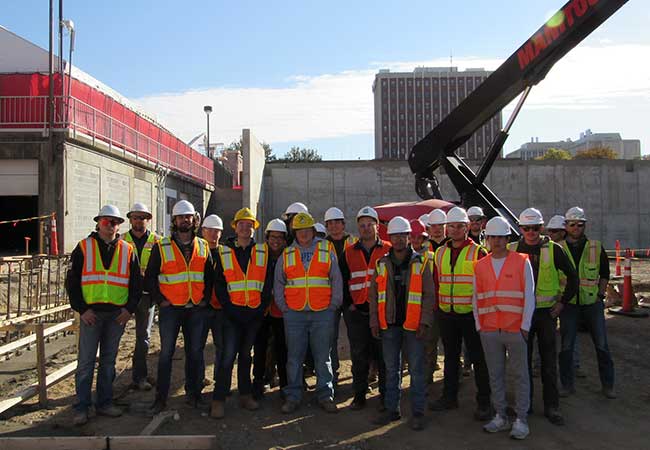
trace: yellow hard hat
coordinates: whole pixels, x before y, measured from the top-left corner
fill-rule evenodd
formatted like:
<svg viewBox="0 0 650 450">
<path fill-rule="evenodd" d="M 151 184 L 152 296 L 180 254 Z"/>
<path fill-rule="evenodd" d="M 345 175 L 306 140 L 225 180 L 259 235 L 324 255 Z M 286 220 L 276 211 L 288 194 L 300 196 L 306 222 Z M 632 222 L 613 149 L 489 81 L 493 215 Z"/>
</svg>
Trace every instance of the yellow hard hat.
<svg viewBox="0 0 650 450">
<path fill-rule="evenodd" d="M 315 222 L 312 216 L 308 213 L 297 213 L 292 220 L 292 229 L 295 230 L 311 228 L 315 227 Z"/>
<path fill-rule="evenodd" d="M 258 222 L 250 208 L 245 207 L 241 209 L 235 214 L 234 219 L 231 223 L 232 228 L 235 229 L 238 221 L 244 220 L 248 220 L 254 222 L 254 227 L 256 230 L 259 226 L 259 222 Z"/>
</svg>

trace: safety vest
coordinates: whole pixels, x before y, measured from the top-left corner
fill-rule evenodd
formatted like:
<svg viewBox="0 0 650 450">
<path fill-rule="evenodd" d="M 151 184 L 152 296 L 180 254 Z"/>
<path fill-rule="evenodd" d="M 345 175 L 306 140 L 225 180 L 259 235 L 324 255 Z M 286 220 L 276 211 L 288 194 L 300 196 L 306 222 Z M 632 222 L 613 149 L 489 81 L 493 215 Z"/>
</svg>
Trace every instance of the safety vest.
<svg viewBox="0 0 650 450">
<path fill-rule="evenodd" d="M 468 314 L 472 312 L 473 279 L 474 275 L 474 264 L 478 259 L 479 251 L 481 247 L 472 242 L 461 250 L 453 270 L 451 267 L 451 253 L 452 249 L 447 245 L 440 247 L 435 253 L 435 264 L 437 269 L 438 279 L 438 295 L 439 307 L 442 311 L 447 312 L 453 311 L 459 314 Z"/>
<path fill-rule="evenodd" d="M 331 286 L 329 275 L 331 265 L 330 250 L 331 242 L 322 240 L 317 243 L 314 254 L 306 272 L 302 262 L 299 249 L 295 247 L 289 247 L 284 250 L 283 261 L 286 283 L 284 293 L 288 308 L 297 311 L 303 311 L 308 304 L 310 311 L 322 311 L 329 307 L 331 299 Z"/>
<path fill-rule="evenodd" d="M 129 290 L 130 262 L 132 257 L 133 247 L 122 239 L 117 242 L 109 269 L 104 268 L 98 244 L 94 238 L 88 237 L 79 243 L 84 259 L 84 263 L 81 278 L 81 288 L 85 303 L 90 305 L 102 303 L 122 306 L 127 303 Z"/>
<path fill-rule="evenodd" d="M 481 331 L 494 331 L 498 330 L 510 332 L 519 332 L 521 328 L 525 299 L 525 266 L 527 255 L 515 252 L 509 251 L 498 278 L 495 274 L 492 263 L 492 254 L 476 262 L 475 272 L 476 286 L 477 310 Z"/>
<path fill-rule="evenodd" d="M 259 307 L 261 303 L 261 295 L 264 285 L 268 259 L 268 251 L 265 243 L 256 244 L 251 248 L 250 258 L 246 273 L 244 274 L 238 262 L 233 249 L 227 246 L 220 246 L 219 253 L 224 272 L 231 301 L 233 305 L 255 308 Z"/>
<path fill-rule="evenodd" d="M 560 273 L 557 269 L 554 263 L 554 256 L 553 245 L 550 241 L 545 243 L 540 247 L 539 266 L 535 292 L 536 304 L 536 309 L 550 308 L 556 303 L 558 296 L 561 292 Z M 519 242 L 512 242 L 507 245 L 508 249 L 512 251 L 518 252 Z"/>
<path fill-rule="evenodd" d="M 184 306 L 191 300 L 194 305 L 198 304 L 203 300 L 205 264 L 209 256 L 209 247 L 207 241 L 201 238 L 195 237 L 193 241 L 193 250 L 189 265 L 186 261 L 182 252 L 174 240 L 170 237 L 163 237 L 158 243 L 161 256 L 161 269 L 158 277 L 161 294 L 174 306 Z"/>
<path fill-rule="evenodd" d="M 600 241 L 592 240 L 588 240 L 585 244 L 580 260 L 578 269 L 579 283 L 579 297 L 581 305 L 590 305 L 596 302 L 599 290 L 600 268 L 600 255 L 602 246 Z M 574 268 L 576 268 L 576 265 L 567 243 L 563 240 L 562 245 Z M 571 304 L 577 304 L 575 295 L 570 301 Z"/>
<path fill-rule="evenodd" d="M 139 260 L 141 272 L 144 275 L 149 261 L 152 249 L 159 239 L 156 233 L 150 232 L 146 242 L 143 247 L 141 255 L 139 255 Z M 132 235 L 128 231 L 123 237 L 125 241 L 133 245 L 136 250 Z"/>
<path fill-rule="evenodd" d="M 368 301 L 368 288 L 377 262 L 391 247 L 391 243 L 381 240 L 382 246 L 375 245 L 371 253 L 369 262 L 367 264 L 363 250 L 352 247 L 347 247 L 344 253 L 347 265 L 350 271 L 350 279 L 348 282 L 348 287 L 352 300 L 355 305 L 363 304 Z"/>
<path fill-rule="evenodd" d="M 406 315 L 403 328 L 409 331 L 416 331 L 419 327 L 421 319 L 422 301 L 422 276 L 425 266 L 422 261 L 416 260 L 410 264 L 410 275 L 407 296 L 407 302 Z M 386 330 L 388 326 L 386 315 L 386 296 L 388 277 L 386 263 L 380 259 L 376 264 L 377 277 L 376 275 L 378 311 L 377 311 L 379 324 L 381 329 Z"/>
</svg>

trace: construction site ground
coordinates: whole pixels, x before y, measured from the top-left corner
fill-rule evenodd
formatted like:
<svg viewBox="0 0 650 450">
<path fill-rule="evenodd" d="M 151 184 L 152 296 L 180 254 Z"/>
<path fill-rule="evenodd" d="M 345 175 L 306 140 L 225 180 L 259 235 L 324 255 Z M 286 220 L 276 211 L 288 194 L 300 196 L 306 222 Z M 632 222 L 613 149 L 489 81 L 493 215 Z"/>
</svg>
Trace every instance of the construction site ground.
<svg viewBox="0 0 650 450">
<path fill-rule="evenodd" d="M 529 419 L 531 434 L 524 442 L 509 440 L 507 433 L 487 435 L 473 418 L 475 388 L 472 377 L 463 379 L 459 401 L 461 408 L 443 413 L 426 412 L 426 429 L 421 432 L 412 432 L 406 423 L 409 416 L 409 376 L 403 379 L 402 420 L 383 427 L 371 424 L 378 400 L 376 385 L 365 410 L 353 411 L 349 408 L 352 397 L 351 374 L 347 338 L 343 323 L 339 343 L 341 358 L 341 380 L 336 398 L 340 410 L 338 414 L 328 414 L 318 408 L 311 390 L 307 392 L 302 406 L 295 414 L 285 415 L 280 412 L 281 401 L 277 387 L 268 392 L 259 411 L 250 412 L 239 409 L 236 381 L 233 377 L 233 394 L 226 403 L 226 419 L 218 420 L 209 418 L 207 412 L 190 408 L 184 403 L 182 343 L 180 339 L 175 357 L 169 409 L 178 411 L 180 418 L 166 423 L 155 434 L 180 435 L 216 434 L 219 447 L 224 449 L 315 448 L 388 449 L 458 448 L 465 449 L 503 448 L 552 449 L 650 449 L 648 422 L 650 415 L 650 318 L 635 319 L 607 314 L 609 344 L 615 364 L 618 399 L 609 401 L 601 394 L 595 352 L 587 333 L 579 333 L 579 339 L 582 367 L 588 377 L 576 380 L 577 394 L 560 402 L 567 424 L 559 427 L 550 424 L 543 416 L 540 378 L 535 378 L 534 412 Z M 154 393 L 128 390 L 131 379 L 130 363 L 135 335 L 131 321 L 122 342 L 117 364 L 117 376 L 114 389 L 117 404 L 126 410 L 121 418 L 93 417 L 85 427 L 72 426 L 72 405 L 75 399 L 73 376 L 48 390 L 49 408 L 41 410 L 35 398 L 4 413 L 0 421 L 0 437 L 19 436 L 95 436 L 138 435 L 153 420 L 147 409 L 153 400 Z M 36 380 L 34 349 L 0 363 L 0 399 Z M 72 344 L 74 335 L 54 339 L 46 345 L 49 372 L 75 359 Z M 638 296 L 650 297 L 650 261 L 633 261 L 634 288 Z M 157 326 L 154 326 L 153 341 L 149 359 L 151 374 L 155 374 L 159 344 Z M 438 371 L 428 398 L 436 398 L 442 390 L 442 371 Z M 213 349 L 210 342 L 206 350 L 207 374 L 210 379 L 212 372 Z M 205 388 L 207 401 L 212 387 Z M 316 378 L 306 380 L 313 386 Z"/>
</svg>

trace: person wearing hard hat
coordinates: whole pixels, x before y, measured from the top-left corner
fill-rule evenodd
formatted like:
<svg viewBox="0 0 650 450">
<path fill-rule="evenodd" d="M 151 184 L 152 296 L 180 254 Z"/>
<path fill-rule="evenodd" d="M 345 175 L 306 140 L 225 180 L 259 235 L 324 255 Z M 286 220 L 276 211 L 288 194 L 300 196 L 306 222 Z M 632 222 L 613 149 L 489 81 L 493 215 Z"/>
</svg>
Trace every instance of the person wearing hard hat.
<svg viewBox="0 0 650 450">
<path fill-rule="evenodd" d="M 330 243 L 315 236 L 315 222 L 312 216 L 307 213 L 298 213 L 293 217 L 292 226 L 296 238 L 293 244 L 285 249 L 276 266 L 274 285 L 274 301 L 283 314 L 288 353 L 287 372 L 287 385 L 284 390 L 286 400 L 281 409 L 283 413 L 292 413 L 299 407 L 303 393 L 303 375 L 302 368 L 308 348 L 312 351 L 317 379 L 316 394 L 319 404 L 326 412 L 335 413 L 338 409 L 334 401 L 333 376 L 330 360 L 330 349 L 334 316 L 334 312 L 340 307 L 342 300 L 342 282 L 335 251 Z"/>
<path fill-rule="evenodd" d="M 135 315 L 136 342 L 132 360 L 132 386 L 139 390 L 149 390 L 153 387 L 148 380 L 147 357 L 149 349 L 152 328 L 155 311 L 155 305 L 147 291 L 143 291 L 143 295 L 139 302 Z M 145 273 L 152 250 L 159 240 L 159 236 L 152 232 L 148 228 L 152 215 L 147 206 L 139 202 L 135 202 L 127 214 L 130 224 L 130 230 L 121 237 L 132 245 L 140 262 L 141 275 Z"/>
<path fill-rule="evenodd" d="M 376 211 L 371 206 L 364 206 L 357 214 L 357 225 L 359 232 L 359 240 L 354 244 L 346 247 L 340 262 L 341 271 L 344 289 L 343 294 L 343 315 L 346 325 L 349 340 L 352 369 L 354 398 L 350 409 L 357 410 L 366 407 L 366 396 L 368 389 L 368 378 L 372 361 L 377 361 L 379 380 L 380 403 L 379 408 L 383 409 L 385 389 L 385 367 L 381 353 L 381 342 L 373 337 L 370 328 L 369 304 L 368 289 L 371 277 L 374 272 L 377 261 L 389 251 L 391 244 L 387 241 L 380 239 L 378 232 L 379 217 Z"/>
<path fill-rule="evenodd" d="M 564 216 L 560 215 L 554 215 L 549 221 L 546 227 L 545 227 L 549 237 L 552 241 L 559 244 L 564 241 L 566 236 L 565 221 Z"/>
<path fill-rule="evenodd" d="M 217 299 L 215 288 L 211 291 L 209 315 L 206 319 L 207 323 L 201 340 L 203 353 L 207 340 L 208 335 L 211 331 L 214 348 L 215 357 L 214 355 L 213 380 L 216 376 L 223 348 L 223 313 L 221 305 Z M 218 250 L 219 244 L 223 230 L 223 221 L 217 214 L 212 214 L 205 217 L 201 226 L 201 235 L 208 243 L 211 255 L 213 266 L 219 255 Z M 200 370 L 201 379 L 205 379 L 205 365 Z"/>
<path fill-rule="evenodd" d="M 444 210 L 440 209 L 434 209 L 429 215 L 426 223 L 429 237 L 430 247 L 433 252 L 434 252 L 441 246 L 445 244 L 448 239 L 446 235 L 446 231 L 445 227 L 447 216 Z"/>
<path fill-rule="evenodd" d="M 343 253 L 346 247 L 355 243 L 356 239 L 345 231 L 345 218 L 343 213 L 338 207 L 330 207 L 325 211 L 324 220 L 327 231 L 326 239 L 334 246 L 339 264 L 343 261 L 344 257 Z M 340 365 L 338 351 L 338 344 L 340 321 L 342 314 L 342 308 L 334 312 L 334 319 L 331 349 L 332 368 L 334 379 L 334 385 L 338 385 L 339 371 Z M 345 282 L 342 289 L 346 290 Z"/>
<path fill-rule="evenodd" d="M 263 398 L 266 384 L 271 382 L 265 378 L 271 376 L 277 367 L 279 386 L 282 390 L 287 384 L 286 366 L 287 360 L 287 351 L 282 313 L 272 299 L 271 300 L 261 327 L 257 334 L 254 346 L 253 369 L 253 395 L 256 400 Z M 281 219 L 272 219 L 265 228 L 265 241 L 269 250 L 268 271 L 274 274 L 276 264 L 286 246 L 287 227 Z M 267 361 L 269 342 L 271 335 L 273 336 L 272 361 Z M 270 284 L 274 279 L 270 279 Z"/>
<path fill-rule="evenodd" d="M 477 392 L 477 407 L 474 416 L 477 420 L 487 420 L 491 419 L 489 378 L 479 335 L 475 329 L 472 313 L 472 281 L 474 274 L 474 264 L 486 254 L 485 250 L 468 237 L 469 218 L 466 211 L 459 207 L 453 207 L 447 214 L 447 233 L 450 241 L 437 249 L 435 255 L 435 280 L 437 288 L 437 317 L 440 334 L 444 347 L 444 383 L 442 396 L 428 405 L 432 411 L 441 411 L 458 408 L 459 373 L 462 342 L 466 345 L 473 368 Z"/>
<path fill-rule="evenodd" d="M 496 413 L 490 422 L 483 426 L 484 430 L 490 433 L 511 430 L 510 437 L 517 439 L 525 439 L 529 433 L 527 417 L 530 404 L 530 392 L 527 343 L 532 318 L 535 307 L 535 283 L 532 268 L 527 255 L 508 250 L 507 245 L 511 231 L 508 222 L 501 217 L 495 217 L 489 220 L 485 229 L 488 243 L 491 251 L 488 256 L 476 262 L 474 272 L 472 302 L 476 330 L 479 332 L 488 367 L 493 407 Z M 506 411 L 508 404 L 506 398 L 506 353 L 508 367 L 514 373 L 515 389 L 515 405 L 516 419 L 511 426 Z"/>
<path fill-rule="evenodd" d="M 214 272 L 213 262 L 207 241 L 197 236 L 200 218 L 192 203 L 186 200 L 180 200 L 172 208 L 171 236 L 164 236 L 153 249 L 145 275 L 145 288 L 150 292 L 152 299 L 159 307 L 159 328 L 161 349 L 159 357 L 155 400 L 152 406 L 152 411 L 155 415 L 166 408 L 170 387 L 173 356 L 175 352 L 178 335 L 182 329 L 185 346 L 185 394 L 186 402 L 197 409 L 203 406 L 201 394 L 204 378 L 204 336 L 210 314 L 209 304 L 212 295 Z"/>
<path fill-rule="evenodd" d="M 486 225 L 487 218 L 481 208 L 477 206 L 472 206 L 467 210 L 467 214 L 470 220 L 469 227 L 468 237 L 473 240 L 476 244 L 480 245 L 484 245 L 485 241 L 485 234 L 483 231 L 483 229 Z"/>
<path fill-rule="evenodd" d="M 386 372 L 386 390 L 384 402 L 386 410 L 372 421 L 378 425 L 384 425 L 400 419 L 400 407 L 402 364 L 402 348 L 405 347 L 410 379 L 410 399 L 412 414 L 409 424 L 414 431 L 422 430 L 424 426 L 424 412 L 426 405 L 426 394 L 424 340 L 433 321 L 433 312 L 435 292 L 430 266 L 422 255 L 415 252 L 409 244 L 409 239 L 412 229 L 408 221 L 399 215 L 390 220 L 387 229 L 392 248 L 377 261 L 368 292 L 370 312 L 370 327 L 373 337 L 381 339 Z"/>
<path fill-rule="evenodd" d="M 325 239 L 327 235 L 327 230 L 325 226 L 321 223 L 316 223 L 314 229 L 315 227 L 316 232 L 316 236 L 321 239 Z"/>
<path fill-rule="evenodd" d="M 117 207 L 105 204 L 94 219 L 97 229 L 75 247 L 70 258 L 71 264 L 66 276 L 66 288 L 71 306 L 80 316 L 79 340 L 75 381 L 77 401 L 74 408 L 73 424 L 80 426 L 87 423 L 89 410 L 92 404 L 92 387 L 96 356 L 99 347 L 100 351 L 95 408 L 97 414 L 117 418 L 123 412 L 112 403 L 112 387 L 115 374 L 115 363 L 121 338 L 126 324 L 136 310 L 142 295 L 142 280 L 137 256 L 132 246 L 120 238 L 119 227 L 124 221 Z"/>
<path fill-rule="evenodd" d="M 251 351 L 271 298 L 271 283 L 269 278 L 272 274 L 268 267 L 269 252 L 266 243 L 256 243 L 253 237 L 255 230 L 259 227 L 259 223 L 250 208 L 242 208 L 236 213 L 231 225 L 236 235 L 219 248 L 219 255 L 215 267 L 215 278 L 216 296 L 224 310 L 224 348 L 216 376 L 210 416 L 219 419 L 225 416 L 224 404 L 229 390 L 235 359 L 237 359 L 237 381 L 241 408 L 251 411 L 259 409 L 259 403 L 254 399 L 251 378 Z"/>
<path fill-rule="evenodd" d="M 585 324 L 591 336 L 596 352 L 603 395 L 610 399 L 617 398 L 614 387 L 615 375 L 614 367 L 607 341 L 606 323 L 604 316 L 604 300 L 610 274 L 608 258 L 604 248 L 599 241 L 589 239 L 585 233 L 587 219 L 583 209 L 577 206 L 569 209 L 565 215 L 567 236 L 562 245 L 567 253 L 572 264 L 578 272 L 579 286 L 578 292 L 565 307 L 560 315 L 561 347 L 559 358 L 561 388 L 560 396 L 565 397 L 575 393 L 575 377 L 573 357 L 578 325 L 581 322 Z"/>
<path fill-rule="evenodd" d="M 536 336 L 538 340 L 538 347 L 541 358 L 541 375 L 543 387 L 544 414 L 553 425 L 564 425 L 564 420 L 559 409 L 559 397 L 557 385 L 557 364 L 556 339 L 557 319 L 564 307 L 577 292 L 578 286 L 577 274 L 562 247 L 541 234 L 544 222 L 541 212 L 534 208 L 527 208 L 519 215 L 519 225 L 522 235 L 519 241 L 508 244 L 509 250 L 527 254 L 532 267 L 536 287 L 535 292 L 536 303 L 528 338 L 528 358 L 531 410 L 532 408 L 533 390 L 532 356 L 534 352 L 533 343 Z M 567 281 L 561 286 L 561 273 Z"/>
<path fill-rule="evenodd" d="M 288 236 L 287 234 L 288 242 L 288 246 L 292 243 L 294 238 L 292 226 L 292 220 L 295 215 L 299 213 L 309 213 L 308 209 L 306 205 L 300 202 L 295 202 L 290 204 L 282 215 L 281 217 L 284 221 L 288 231 Z"/>
</svg>

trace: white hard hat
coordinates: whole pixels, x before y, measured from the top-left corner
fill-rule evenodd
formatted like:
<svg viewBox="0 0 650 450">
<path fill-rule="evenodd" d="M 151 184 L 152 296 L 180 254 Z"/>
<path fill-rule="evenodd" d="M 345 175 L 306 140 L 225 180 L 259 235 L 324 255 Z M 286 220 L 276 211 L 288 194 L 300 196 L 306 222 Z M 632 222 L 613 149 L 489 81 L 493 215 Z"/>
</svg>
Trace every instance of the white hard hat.
<svg viewBox="0 0 650 450">
<path fill-rule="evenodd" d="M 551 230 L 556 229 L 564 229 L 565 227 L 565 220 L 564 216 L 560 215 L 554 215 L 549 221 L 546 228 Z"/>
<path fill-rule="evenodd" d="M 521 212 L 519 219 L 519 226 L 536 225 L 540 225 L 544 224 L 544 220 L 542 214 L 538 209 L 532 208 L 528 208 Z"/>
<path fill-rule="evenodd" d="M 506 220 L 500 216 L 496 216 L 489 220 L 486 225 L 485 230 L 486 236 L 510 236 L 511 232 L 510 226 Z"/>
<path fill-rule="evenodd" d="M 359 210 L 356 217 L 357 221 L 361 218 L 364 217 L 368 217 L 373 218 L 376 222 L 380 222 L 379 221 L 378 215 L 375 209 L 369 206 L 365 206 Z"/>
<path fill-rule="evenodd" d="M 218 215 L 214 214 L 213 214 L 206 216 L 203 222 L 202 227 L 212 229 L 223 230 L 223 221 Z"/>
<path fill-rule="evenodd" d="M 194 206 L 189 201 L 185 200 L 179 200 L 173 207 L 172 212 L 172 216 L 187 215 L 194 215 L 196 212 Z"/>
<path fill-rule="evenodd" d="M 566 212 L 565 216 L 565 220 L 568 221 L 582 221 L 586 222 L 587 221 L 585 213 L 583 209 L 579 207 L 576 206 L 571 208 Z"/>
<path fill-rule="evenodd" d="M 447 214 L 441 209 L 434 209 L 428 216 L 428 221 L 425 223 L 428 225 L 442 225 L 446 223 L 447 219 Z"/>
<path fill-rule="evenodd" d="M 469 223 L 469 218 L 467 212 L 462 208 L 458 207 L 454 207 L 448 211 L 447 216 L 447 223 L 458 223 L 456 222 L 465 223 Z"/>
<path fill-rule="evenodd" d="M 330 220 L 344 220 L 344 215 L 342 211 L 338 208 L 336 207 L 330 207 L 325 213 L 324 217 L 324 221 L 326 222 Z"/>
<path fill-rule="evenodd" d="M 128 219 L 132 213 L 142 213 L 147 215 L 150 220 L 153 216 L 147 206 L 143 203 L 137 202 L 135 202 L 126 216 L 127 216 Z"/>
<path fill-rule="evenodd" d="M 316 223 L 314 226 L 315 229 L 317 233 L 327 234 L 327 231 L 325 226 L 321 223 Z"/>
<path fill-rule="evenodd" d="M 121 224 L 123 221 L 124 223 L 124 219 L 121 215 L 119 210 L 116 206 L 112 205 L 104 205 L 100 210 L 97 216 L 94 217 L 94 221 L 96 222 L 102 217 L 111 217 L 119 220 Z"/>
<path fill-rule="evenodd" d="M 305 213 L 309 213 L 308 209 L 306 205 L 300 202 L 294 202 L 288 206 L 284 214 L 287 215 L 292 214 Z"/>
<path fill-rule="evenodd" d="M 485 217 L 484 213 L 481 207 L 476 206 L 472 206 L 467 210 L 467 214 L 469 217 L 476 216 Z"/>
<path fill-rule="evenodd" d="M 418 220 L 424 224 L 426 225 L 428 223 L 428 219 L 429 215 L 428 214 L 424 214 L 420 216 L 419 216 Z"/>
<path fill-rule="evenodd" d="M 390 235 L 394 234 L 411 233 L 412 229 L 410 224 L 408 220 L 401 216 L 396 216 L 389 221 L 388 226 L 387 233 Z"/>
<path fill-rule="evenodd" d="M 266 234 L 267 233 L 273 231 L 278 232 L 287 233 L 287 228 L 285 222 L 280 219 L 276 218 L 269 221 L 265 229 Z"/>
</svg>

